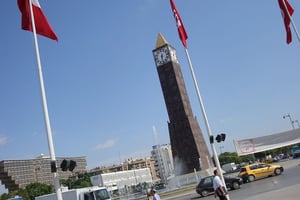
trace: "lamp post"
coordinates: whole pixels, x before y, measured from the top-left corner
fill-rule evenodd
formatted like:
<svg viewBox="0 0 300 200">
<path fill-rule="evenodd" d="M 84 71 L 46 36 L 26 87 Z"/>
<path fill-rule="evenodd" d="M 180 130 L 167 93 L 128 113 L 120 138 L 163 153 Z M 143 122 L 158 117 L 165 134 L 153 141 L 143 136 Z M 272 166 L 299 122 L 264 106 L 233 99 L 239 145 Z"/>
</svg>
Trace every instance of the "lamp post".
<svg viewBox="0 0 300 200">
<path fill-rule="evenodd" d="M 288 115 L 284 115 L 283 118 L 284 120 L 287 116 L 289 119 L 293 129 L 295 129 L 294 126 L 294 124 L 292 123 L 294 123 L 292 119 L 291 118 L 290 114 L 286 114 Z"/>
<path fill-rule="evenodd" d="M 291 122 L 294 123 L 292 124 L 297 123 L 298 124 L 298 128 L 300 128 L 300 125 L 298 120 L 295 120 Z"/>
</svg>

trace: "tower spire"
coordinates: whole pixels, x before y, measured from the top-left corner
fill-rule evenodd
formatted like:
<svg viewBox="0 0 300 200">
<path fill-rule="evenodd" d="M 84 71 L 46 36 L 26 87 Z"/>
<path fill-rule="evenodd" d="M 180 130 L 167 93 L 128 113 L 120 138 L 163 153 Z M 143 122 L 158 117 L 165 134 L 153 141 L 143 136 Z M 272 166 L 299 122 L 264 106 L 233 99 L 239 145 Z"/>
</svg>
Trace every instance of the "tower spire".
<svg viewBox="0 0 300 200">
<path fill-rule="evenodd" d="M 161 33 L 158 33 L 157 42 L 156 43 L 156 47 L 154 48 L 158 48 L 167 44 L 169 43 L 167 41 Z"/>
</svg>

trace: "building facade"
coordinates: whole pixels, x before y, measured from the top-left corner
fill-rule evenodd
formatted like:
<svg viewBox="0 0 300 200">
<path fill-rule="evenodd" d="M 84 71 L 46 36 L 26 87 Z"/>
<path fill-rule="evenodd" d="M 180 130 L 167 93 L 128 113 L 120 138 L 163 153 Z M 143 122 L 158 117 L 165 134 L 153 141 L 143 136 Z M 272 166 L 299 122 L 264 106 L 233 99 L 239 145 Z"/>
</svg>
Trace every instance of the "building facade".
<svg viewBox="0 0 300 200">
<path fill-rule="evenodd" d="M 185 84 L 178 59 L 177 60 L 176 51 L 165 39 L 160 33 L 157 40 L 156 47 L 153 51 L 153 54 L 166 106 L 169 118 L 168 126 L 170 139 L 174 161 L 175 175 L 180 175 L 193 172 L 195 168 L 197 170 L 206 169 L 213 164 L 200 127 L 196 118 L 193 114 Z"/>
<path fill-rule="evenodd" d="M 93 186 L 104 186 L 108 188 L 109 190 L 109 188 L 118 187 L 115 189 L 122 189 L 126 188 L 130 186 L 138 186 L 136 185 L 147 183 L 145 184 L 151 185 L 153 181 L 152 182 L 152 177 L 149 168 L 143 168 L 141 169 L 137 169 L 122 171 L 108 173 L 91 176 L 90 179 Z"/>
<path fill-rule="evenodd" d="M 164 144 L 160 145 L 156 145 L 152 147 L 151 155 L 155 161 L 156 172 L 158 177 L 162 180 L 165 181 L 174 174 L 174 166 L 172 153 L 171 146 L 170 144 Z"/>
<path fill-rule="evenodd" d="M 149 168 L 153 180 L 159 179 L 158 178 L 155 165 L 155 160 L 151 157 L 145 157 L 147 158 L 142 158 L 136 159 L 132 158 L 128 159 L 124 162 L 118 165 L 107 166 L 103 167 L 99 167 L 89 170 L 89 173 L 98 174 L 104 174 L 116 172 L 132 170 L 140 169 Z"/>
<path fill-rule="evenodd" d="M 9 192 L 17 189 L 24 188 L 29 184 L 39 182 L 37 183 L 42 183 L 52 185 L 54 184 L 53 179 L 53 175 L 51 171 L 51 167 L 50 162 L 51 160 L 49 156 L 43 156 L 43 155 L 34 159 L 20 160 L 4 160 L 0 161 L 0 179 L 2 183 Z M 79 173 L 86 172 L 86 168 L 87 164 L 85 157 L 56 157 L 57 168 L 57 172 L 60 179 L 68 179 L 74 173 Z M 59 166 L 64 159 L 68 160 L 72 160 L 76 161 L 76 166 L 73 172 L 67 171 L 62 171 Z"/>
</svg>

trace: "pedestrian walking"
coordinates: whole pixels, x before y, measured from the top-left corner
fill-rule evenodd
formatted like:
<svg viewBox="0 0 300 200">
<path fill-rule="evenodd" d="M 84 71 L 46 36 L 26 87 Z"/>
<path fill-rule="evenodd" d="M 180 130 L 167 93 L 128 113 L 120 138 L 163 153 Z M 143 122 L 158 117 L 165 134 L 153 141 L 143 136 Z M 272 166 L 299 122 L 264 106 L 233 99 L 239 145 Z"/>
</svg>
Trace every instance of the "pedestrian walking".
<svg viewBox="0 0 300 200">
<path fill-rule="evenodd" d="M 215 174 L 213 181 L 214 193 L 215 199 L 218 196 L 220 200 L 227 200 L 226 194 L 227 196 L 227 191 L 226 191 L 224 186 L 220 178 L 220 174 L 219 170 L 215 169 L 217 170 L 214 170 L 214 176 Z"/>
<path fill-rule="evenodd" d="M 152 191 L 151 193 L 152 189 L 148 188 L 150 189 L 147 189 L 147 200 L 153 200 Z"/>
<path fill-rule="evenodd" d="M 151 195 L 153 200 L 161 200 L 160 196 L 158 195 L 155 189 L 152 189 L 151 191 Z"/>
</svg>

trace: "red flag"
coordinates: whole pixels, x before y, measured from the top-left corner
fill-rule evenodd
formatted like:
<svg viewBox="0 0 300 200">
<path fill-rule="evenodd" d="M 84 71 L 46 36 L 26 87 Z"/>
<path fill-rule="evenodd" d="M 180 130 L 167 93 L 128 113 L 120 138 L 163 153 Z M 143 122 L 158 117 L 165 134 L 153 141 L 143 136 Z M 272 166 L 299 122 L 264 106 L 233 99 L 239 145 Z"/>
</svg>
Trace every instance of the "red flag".
<svg viewBox="0 0 300 200">
<path fill-rule="evenodd" d="M 186 41 L 188 37 L 187 33 L 186 32 L 182 21 L 178 11 L 175 4 L 173 0 L 170 0 L 171 7 L 174 14 L 175 20 L 176 20 L 176 24 L 178 29 L 179 36 L 185 48 L 187 48 L 187 44 Z"/>
<path fill-rule="evenodd" d="M 290 18 L 293 14 L 294 10 L 290 4 L 289 4 L 288 0 L 278 0 L 279 6 L 281 10 L 281 13 L 283 18 L 286 31 L 287 36 L 286 41 L 288 45 L 292 40 L 292 36 L 290 26 L 291 19 Z"/>
<path fill-rule="evenodd" d="M 47 19 L 43 13 L 38 0 L 31 0 L 36 30 L 36 33 L 44 36 L 54 40 L 58 41 L 58 38 L 52 28 Z M 18 0 L 18 6 L 22 15 L 22 29 L 24 30 L 33 31 L 32 26 L 32 24 L 30 10 L 29 0 Z"/>
</svg>

